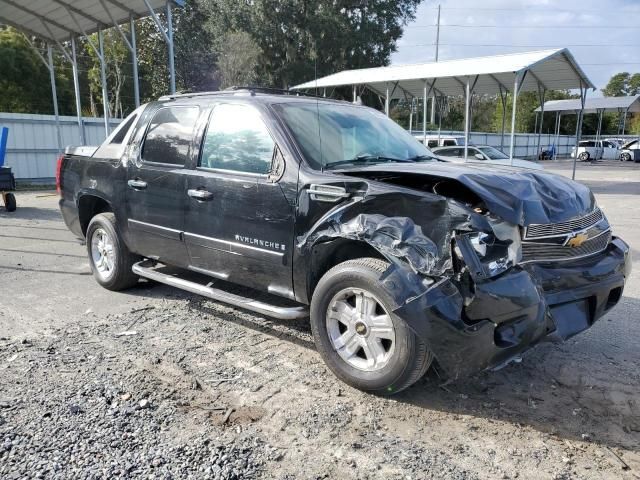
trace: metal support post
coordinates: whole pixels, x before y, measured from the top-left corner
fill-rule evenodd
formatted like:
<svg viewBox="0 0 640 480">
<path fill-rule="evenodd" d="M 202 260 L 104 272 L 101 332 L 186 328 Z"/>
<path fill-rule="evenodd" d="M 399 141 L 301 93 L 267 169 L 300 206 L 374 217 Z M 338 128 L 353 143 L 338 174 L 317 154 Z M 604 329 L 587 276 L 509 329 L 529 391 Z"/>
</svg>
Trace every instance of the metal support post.
<svg viewBox="0 0 640 480">
<path fill-rule="evenodd" d="M 76 47 L 76 42 L 75 37 L 71 37 L 72 63 L 72 69 L 74 88 L 77 119 L 81 144 L 86 145 L 85 135 L 82 117 L 81 104 L 78 70 L 77 66 Z"/>
<path fill-rule="evenodd" d="M 596 142 L 599 142 L 601 138 L 602 123 L 603 119 L 604 109 L 598 109 L 597 112 L 598 118 L 598 122 L 596 136 Z"/>
<path fill-rule="evenodd" d="M 575 180 L 576 167 L 578 154 L 578 149 L 581 138 L 584 110 L 586 99 L 587 87 L 583 87 L 582 81 L 581 80 L 580 93 L 581 107 L 577 114 L 576 136 L 575 153 L 573 164 L 572 179 Z"/>
<path fill-rule="evenodd" d="M 499 85 L 500 98 L 502 106 L 501 141 L 501 151 L 504 151 L 504 140 L 506 120 L 507 97 L 508 91 L 501 86 L 503 85 Z"/>
<path fill-rule="evenodd" d="M 557 152 L 559 147 L 558 142 L 559 144 L 560 122 L 561 116 L 561 112 L 559 111 L 557 112 L 556 113 L 556 121 L 554 130 L 555 138 L 553 156 L 552 160 L 556 160 L 557 156 Z"/>
<path fill-rule="evenodd" d="M 172 22 L 172 17 L 171 4 L 169 0 L 166 5 L 167 18 L 168 42 L 169 65 L 170 81 L 170 93 L 174 94 L 176 90 L 175 83 L 174 51 L 173 29 Z"/>
<path fill-rule="evenodd" d="M 388 117 L 389 116 L 390 100 L 389 95 L 390 97 L 389 86 L 387 82 L 386 86 L 385 101 L 385 113 Z"/>
<path fill-rule="evenodd" d="M 410 108 L 409 128 L 409 133 L 412 133 L 413 125 L 413 118 L 414 104 L 414 100 L 413 98 L 411 99 Z"/>
<path fill-rule="evenodd" d="M 104 41 L 103 34 L 102 30 L 98 30 L 98 34 L 100 57 L 101 76 L 101 80 L 103 103 L 103 110 L 105 131 L 105 135 L 108 136 L 110 131 L 109 126 L 109 118 L 110 114 L 106 79 L 106 69 L 104 51 Z"/>
<path fill-rule="evenodd" d="M 427 135 L 427 100 L 428 96 L 427 89 L 427 84 L 428 86 L 427 80 L 424 81 L 423 96 L 423 143 L 426 147 L 427 145 L 426 137 Z"/>
<path fill-rule="evenodd" d="M 538 85 L 538 91 L 539 99 L 541 107 L 539 131 L 538 130 L 536 153 L 536 158 L 538 158 L 540 154 L 541 137 L 543 129 L 544 117 L 544 113 L 546 93 L 546 89 L 539 84 Z"/>
<path fill-rule="evenodd" d="M 54 113 L 56 127 L 57 139 L 58 154 L 61 154 L 63 149 L 62 144 L 62 139 L 59 118 L 58 104 L 57 97 L 57 92 L 55 80 L 55 72 L 53 60 L 52 50 L 52 46 L 49 44 L 47 44 L 47 53 L 48 65 L 50 76 L 51 88 Z"/>
<path fill-rule="evenodd" d="M 464 161 L 467 162 L 468 160 L 468 147 L 469 141 L 470 119 L 470 106 L 471 90 L 470 81 L 468 77 L 467 77 L 465 93 L 465 120 L 464 125 L 465 129 L 464 134 L 465 141 L 464 152 Z"/>
<path fill-rule="evenodd" d="M 626 121 L 629 109 L 628 107 L 623 114 L 622 130 L 622 134 L 623 136 L 625 135 L 626 125 Z"/>
<path fill-rule="evenodd" d="M 134 97 L 136 108 L 140 106 L 139 80 L 138 65 L 137 52 L 136 41 L 135 24 L 133 16 L 130 16 L 130 48 L 132 56 L 132 68 L 134 88 Z"/>
<path fill-rule="evenodd" d="M 353 85 L 353 103 L 356 104 L 357 100 L 357 89 L 356 85 Z"/>
<path fill-rule="evenodd" d="M 512 102 L 513 102 L 512 109 L 511 129 L 510 140 L 510 148 L 509 153 L 510 163 L 513 167 L 513 159 L 515 148 L 515 136 L 516 116 L 517 100 L 520 86 L 519 81 L 519 75 L 517 74 L 515 78 Z"/>
</svg>

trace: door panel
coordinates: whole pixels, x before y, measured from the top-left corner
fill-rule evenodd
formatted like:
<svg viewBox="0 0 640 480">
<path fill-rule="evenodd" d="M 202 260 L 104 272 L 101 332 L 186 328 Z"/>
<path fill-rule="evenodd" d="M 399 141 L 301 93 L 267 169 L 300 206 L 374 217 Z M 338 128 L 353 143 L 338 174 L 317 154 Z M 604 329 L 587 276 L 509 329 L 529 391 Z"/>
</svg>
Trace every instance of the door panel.
<svg viewBox="0 0 640 480">
<path fill-rule="evenodd" d="M 220 104 L 214 107 L 208 127 L 203 139 L 198 168 L 189 172 L 186 190 L 207 192 L 207 200 L 186 194 L 185 240 L 192 269 L 254 288 L 293 297 L 291 257 L 295 211 L 276 180 L 272 176 L 275 144 L 258 110 L 252 106 L 241 104 Z"/>
<path fill-rule="evenodd" d="M 126 197 L 128 226 L 132 245 L 136 253 L 174 265 L 181 266 L 188 266 L 188 255 L 183 241 L 186 179 L 184 167 L 192 154 L 195 126 L 199 113 L 199 107 L 162 107 L 154 113 L 138 149 L 140 154 L 128 162 L 128 180 Z"/>
</svg>

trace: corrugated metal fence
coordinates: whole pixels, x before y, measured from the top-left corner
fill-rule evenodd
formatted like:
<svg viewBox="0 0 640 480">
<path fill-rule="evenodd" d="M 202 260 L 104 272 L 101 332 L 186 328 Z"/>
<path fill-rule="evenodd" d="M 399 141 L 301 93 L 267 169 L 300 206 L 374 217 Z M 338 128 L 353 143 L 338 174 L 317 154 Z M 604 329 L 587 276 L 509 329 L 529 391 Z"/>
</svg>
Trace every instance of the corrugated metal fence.
<svg viewBox="0 0 640 480">
<path fill-rule="evenodd" d="M 0 113 L 0 126 L 5 126 L 9 128 L 7 151 L 5 164 L 12 167 L 16 178 L 23 181 L 46 181 L 54 178 L 57 155 L 58 154 L 55 121 L 53 116 L 47 115 Z M 103 118 L 83 118 L 83 125 L 87 145 L 99 145 L 105 138 Z M 62 116 L 60 120 L 63 146 L 81 144 L 79 130 L 76 117 Z M 515 157 L 536 158 L 537 134 L 516 134 Z M 470 142 L 477 145 L 489 145 L 500 148 L 501 134 L 472 132 L 470 136 Z M 575 143 L 575 136 L 560 136 L 556 148 L 559 156 L 568 156 Z M 555 135 L 541 135 L 541 148 L 546 148 L 555 143 Z M 441 136 L 464 136 L 464 132 L 452 131 L 442 131 Z M 508 153 L 510 137 L 507 133 L 504 138 L 504 150 Z M 120 123 L 121 119 L 111 119 L 110 124 L 112 129 Z M 423 132 L 414 130 L 413 135 L 419 135 Z M 437 132 L 429 131 L 427 135 L 437 135 Z"/>
<path fill-rule="evenodd" d="M 4 126 L 9 128 L 5 165 L 11 166 L 17 179 L 24 181 L 45 181 L 54 179 L 58 153 L 55 117 L 51 115 L 0 113 L 0 126 Z M 87 145 L 98 145 L 105 140 L 104 120 L 100 118 L 83 118 L 83 126 Z M 81 145 L 80 134 L 76 117 L 66 116 L 61 116 L 60 121 L 63 147 L 69 145 Z M 111 130 L 120 123 L 121 119 L 110 119 Z"/>
</svg>

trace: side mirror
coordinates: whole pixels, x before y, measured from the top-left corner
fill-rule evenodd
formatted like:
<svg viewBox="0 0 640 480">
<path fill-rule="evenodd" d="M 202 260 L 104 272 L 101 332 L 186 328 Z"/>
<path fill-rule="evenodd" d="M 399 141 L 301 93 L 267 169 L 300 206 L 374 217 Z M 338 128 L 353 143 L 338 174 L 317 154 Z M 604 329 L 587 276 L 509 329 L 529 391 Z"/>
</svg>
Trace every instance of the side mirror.
<svg viewBox="0 0 640 480">
<path fill-rule="evenodd" d="M 485 157 L 480 153 L 476 153 L 474 156 L 476 159 L 481 160 L 485 160 Z"/>
</svg>

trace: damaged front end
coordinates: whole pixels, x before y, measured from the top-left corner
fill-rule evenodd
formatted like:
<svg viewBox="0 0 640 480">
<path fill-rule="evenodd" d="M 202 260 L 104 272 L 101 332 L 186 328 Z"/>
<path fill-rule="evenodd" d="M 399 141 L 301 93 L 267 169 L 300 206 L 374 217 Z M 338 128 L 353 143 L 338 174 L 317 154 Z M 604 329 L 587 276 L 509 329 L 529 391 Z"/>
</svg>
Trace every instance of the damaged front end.
<svg viewBox="0 0 640 480">
<path fill-rule="evenodd" d="M 450 378 L 457 378 L 484 369 L 500 366 L 542 340 L 564 340 L 588 328 L 620 299 L 625 280 L 630 272 L 629 248 L 622 240 L 612 237 L 605 217 L 597 218 L 584 211 L 597 208 L 590 192 L 586 195 L 579 191 L 573 209 L 567 207 L 564 220 L 557 210 L 550 212 L 542 202 L 525 198 L 507 219 L 495 215 L 494 210 L 507 211 L 509 203 L 507 194 L 485 198 L 487 187 L 477 193 L 468 183 L 434 177 L 384 172 L 358 173 L 359 177 L 366 177 L 377 182 L 360 183 L 349 200 L 323 214 L 296 244 L 302 254 L 310 252 L 319 245 L 339 238 L 366 242 L 389 261 L 391 265 L 379 280 L 394 300 L 393 309 L 427 345 Z M 598 252 L 574 250 L 568 244 L 578 231 L 583 242 L 609 240 Z M 526 236 L 532 221 L 542 219 L 548 231 L 558 229 L 564 233 L 532 239 Z M 541 251 L 553 252 L 554 258 L 535 257 Z M 578 226 L 565 232 L 560 225 Z M 586 217 L 593 218 L 593 224 L 587 224 Z"/>
</svg>

